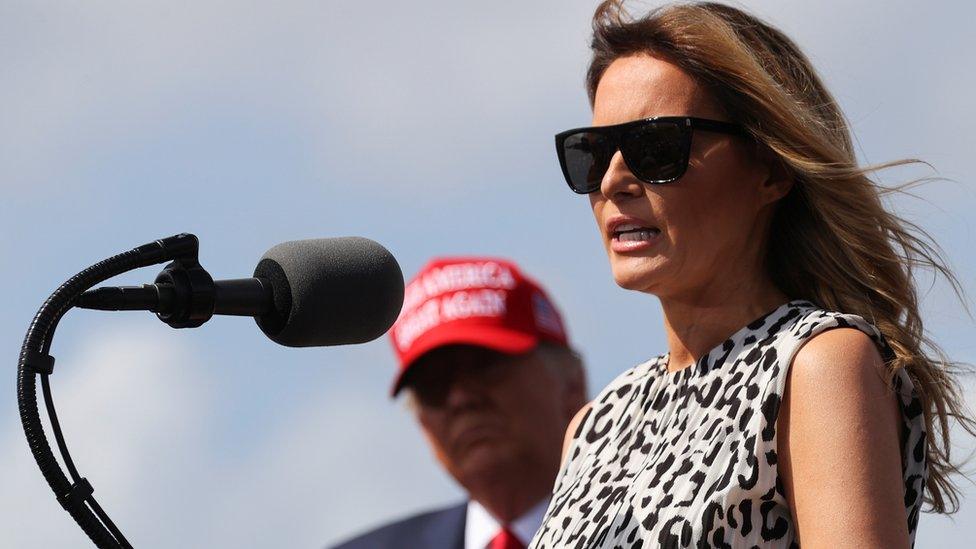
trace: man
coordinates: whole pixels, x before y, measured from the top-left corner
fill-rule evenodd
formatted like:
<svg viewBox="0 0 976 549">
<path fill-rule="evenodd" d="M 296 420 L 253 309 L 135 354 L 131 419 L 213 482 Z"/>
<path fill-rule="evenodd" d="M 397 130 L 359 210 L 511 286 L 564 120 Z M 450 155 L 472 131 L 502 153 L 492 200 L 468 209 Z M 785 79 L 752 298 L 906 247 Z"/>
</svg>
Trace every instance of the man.
<svg viewBox="0 0 976 549">
<path fill-rule="evenodd" d="M 401 366 L 391 391 L 394 396 L 403 391 L 437 460 L 468 494 L 469 502 L 418 515 L 379 528 L 343 544 L 336 549 L 521 549 L 527 545 L 542 522 L 560 462 L 561 448 L 568 422 L 586 402 L 585 374 L 578 356 L 570 349 L 562 320 L 545 292 L 510 262 L 492 258 L 450 258 L 432 260 L 406 288 L 403 312 L 389 333 Z"/>
</svg>

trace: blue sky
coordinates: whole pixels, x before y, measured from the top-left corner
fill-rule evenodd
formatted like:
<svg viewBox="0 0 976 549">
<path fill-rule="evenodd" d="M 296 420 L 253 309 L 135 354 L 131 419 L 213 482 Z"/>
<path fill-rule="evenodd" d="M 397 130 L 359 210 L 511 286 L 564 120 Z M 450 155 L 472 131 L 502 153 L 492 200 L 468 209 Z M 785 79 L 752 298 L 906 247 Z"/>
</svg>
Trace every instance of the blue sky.
<svg viewBox="0 0 976 549">
<path fill-rule="evenodd" d="M 4 497 L 0 499 L 0 528 L 11 546 L 78 547 L 84 535 L 58 506 L 30 456 L 16 413 L 14 363 L 27 325 L 41 302 L 61 281 L 101 258 L 163 236 L 189 230 L 201 238 L 201 261 L 216 278 L 246 276 L 266 249 L 286 239 L 363 235 L 387 245 L 409 277 L 434 254 L 493 254 L 512 258 L 545 284 L 565 315 L 574 342 L 586 358 L 593 393 L 621 371 L 665 349 L 657 301 L 615 287 L 586 202 L 564 188 L 552 149 L 553 133 L 589 122 L 583 83 L 592 2 L 560 0 L 482 3 L 446 2 L 62 2 L 9 0 L 0 4 L 0 230 L 4 286 L 10 289 L 0 316 L 0 344 L 9 358 L 10 374 L 0 380 L 0 394 L 8 395 L 0 420 Z M 105 507 L 136 547 L 319 547 L 382 520 L 456 500 L 462 494 L 434 464 L 404 406 L 386 397 L 395 362 L 387 341 L 334 349 L 289 349 L 273 345 L 248 319 L 217 318 L 198 330 L 172 330 L 149 315 L 75 311 L 63 321 L 52 350 L 58 361 L 52 384 L 69 447 Z M 973 3 L 957 2 L 765 0 L 739 3 L 776 24 L 797 40 L 823 75 L 849 117 L 867 163 L 915 156 L 930 162 L 946 180 L 918 188 L 921 199 L 895 198 L 890 205 L 938 239 L 969 296 L 976 294 L 974 151 Z M 974 322 L 943 284 L 922 277 L 925 318 L 932 335 L 957 359 L 975 363 Z M 976 489 L 966 484 L 967 498 L 955 520 L 923 515 L 917 546 L 963 547 L 976 536 Z M 924 168 L 886 172 L 886 184 L 934 174 Z M 120 276 L 119 283 L 148 283 L 158 268 Z M 970 403 L 976 386 L 965 380 Z M 963 453 L 975 445 L 959 438 Z"/>
</svg>

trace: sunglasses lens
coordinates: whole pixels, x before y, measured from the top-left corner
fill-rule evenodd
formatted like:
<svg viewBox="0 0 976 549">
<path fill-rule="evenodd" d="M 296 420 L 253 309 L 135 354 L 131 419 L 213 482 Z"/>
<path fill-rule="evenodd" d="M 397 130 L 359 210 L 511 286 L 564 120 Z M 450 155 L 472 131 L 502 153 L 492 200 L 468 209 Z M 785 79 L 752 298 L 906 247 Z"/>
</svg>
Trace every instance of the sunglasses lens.
<svg viewBox="0 0 976 549">
<path fill-rule="evenodd" d="M 567 180 L 573 190 L 579 193 L 589 193 L 598 190 L 603 177 L 609 167 L 611 158 L 615 152 L 615 147 L 607 136 L 594 132 L 581 132 L 567 136 L 563 142 L 563 156 L 564 168 Z"/>
<path fill-rule="evenodd" d="M 658 182 L 671 181 L 680 177 L 686 169 L 686 158 L 690 133 L 680 126 L 668 123 L 653 123 L 635 128 L 625 135 L 621 144 L 621 151 L 628 166 L 636 177 L 646 182 Z"/>
</svg>

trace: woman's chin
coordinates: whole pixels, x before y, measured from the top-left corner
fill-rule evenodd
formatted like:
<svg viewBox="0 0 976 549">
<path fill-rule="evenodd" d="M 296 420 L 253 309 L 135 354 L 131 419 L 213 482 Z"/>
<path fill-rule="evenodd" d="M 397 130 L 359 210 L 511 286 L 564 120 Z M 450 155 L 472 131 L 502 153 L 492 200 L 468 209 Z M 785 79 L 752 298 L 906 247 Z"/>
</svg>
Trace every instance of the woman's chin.
<svg viewBox="0 0 976 549">
<path fill-rule="evenodd" d="M 646 266 L 626 265 L 621 265 L 615 264 L 612 269 L 614 278 L 617 285 L 624 289 L 649 293 L 655 293 L 654 289 L 657 281 L 661 279 L 656 269 L 651 269 Z"/>
</svg>

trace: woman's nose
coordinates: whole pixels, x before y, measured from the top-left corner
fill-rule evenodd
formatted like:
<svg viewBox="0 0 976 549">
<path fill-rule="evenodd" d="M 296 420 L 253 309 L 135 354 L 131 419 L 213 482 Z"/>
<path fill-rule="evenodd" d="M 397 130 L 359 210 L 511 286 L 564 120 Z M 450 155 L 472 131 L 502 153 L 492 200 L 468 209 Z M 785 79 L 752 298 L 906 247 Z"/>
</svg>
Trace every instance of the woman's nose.
<svg viewBox="0 0 976 549">
<path fill-rule="evenodd" d="M 600 192 L 607 200 L 619 200 L 639 196 L 644 190 L 643 183 L 635 177 L 627 166 L 623 158 L 622 153 L 618 150 L 611 159 L 609 166 L 601 181 Z"/>
</svg>

